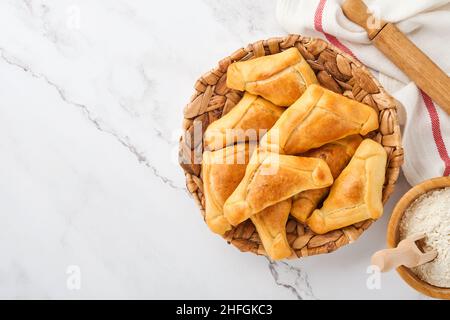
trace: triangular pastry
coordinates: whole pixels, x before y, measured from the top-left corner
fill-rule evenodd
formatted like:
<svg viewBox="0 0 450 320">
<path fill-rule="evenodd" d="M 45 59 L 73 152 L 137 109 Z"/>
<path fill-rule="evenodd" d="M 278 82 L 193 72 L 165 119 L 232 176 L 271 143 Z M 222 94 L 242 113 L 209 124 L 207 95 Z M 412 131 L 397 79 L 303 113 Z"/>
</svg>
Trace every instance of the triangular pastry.
<svg viewBox="0 0 450 320">
<path fill-rule="evenodd" d="M 325 144 L 345 137 L 350 135 L 359 134 L 364 135 L 378 128 L 378 119 L 377 112 L 371 107 L 340 95 L 316 85 L 310 85 L 300 99 L 285 111 L 269 132 L 261 139 L 261 148 L 279 152 L 285 154 L 297 154 L 305 152 L 313 148 L 317 148 Z"/>
<path fill-rule="evenodd" d="M 205 151 L 203 154 L 202 168 L 203 186 L 205 198 L 205 219 L 207 224 L 212 231 L 219 234 L 223 234 L 227 231 L 231 229 L 231 224 L 223 217 L 223 206 L 226 200 L 236 188 L 244 176 L 249 157 L 249 153 L 251 146 L 247 143 L 241 143 L 216 151 Z"/>
<path fill-rule="evenodd" d="M 316 209 L 308 219 L 307 223 L 311 230 L 318 234 L 322 234 L 332 230 L 342 228 L 367 219 L 377 219 L 383 214 L 382 195 L 382 190 L 385 177 L 385 171 L 387 156 L 386 152 L 380 144 L 370 139 L 365 139 L 360 145 L 349 163 L 336 180 L 331 188 L 330 192 L 321 209 Z"/>
<path fill-rule="evenodd" d="M 293 47 L 280 53 L 256 58 L 245 61 L 235 62 L 228 67 L 227 76 L 227 87 L 242 91 L 247 91 L 253 94 L 261 96 L 279 106 L 288 106 L 295 102 L 303 93 L 308 85 L 318 83 L 317 79 L 312 69 L 297 49 Z"/>
<path fill-rule="evenodd" d="M 253 215 L 274 204 L 287 199 L 300 192 L 305 190 L 322 188 L 333 184 L 333 179 L 330 170 L 325 162 L 320 159 L 281 155 L 256 149 L 253 153 L 248 164 L 244 177 L 237 188 L 226 201 L 224 205 L 224 213 L 225 217 L 231 224 L 235 226 L 244 221 Z"/>
<path fill-rule="evenodd" d="M 204 138 L 205 146 L 210 150 L 216 150 L 222 148 L 227 145 L 231 145 L 236 142 L 249 141 L 258 141 L 260 136 L 264 135 L 267 130 L 271 128 L 281 115 L 285 109 L 277 106 L 262 98 L 246 92 L 243 97 L 233 109 L 221 118 L 211 123 L 205 132 Z"/>
<path fill-rule="evenodd" d="M 252 216 L 251 215 L 251 220 L 255 226 L 265 250 L 269 257 L 275 260 L 279 260 L 291 256 L 292 252 L 287 239 L 286 232 L 286 225 L 291 207 L 291 199 L 288 199 L 275 204 Z"/>
<path fill-rule="evenodd" d="M 301 156 L 318 158 L 323 159 L 329 167 L 333 178 L 336 179 L 348 163 L 362 140 L 361 136 L 357 135 L 354 135 L 329 143 L 319 148 L 310 150 Z M 331 188 L 329 187 L 312 190 L 307 190 L 293 196 L 291 215 L 295 217 L 299 222 L 305 223 L 306 220 L 321 201 L 325 198 Z"/>
</svg>

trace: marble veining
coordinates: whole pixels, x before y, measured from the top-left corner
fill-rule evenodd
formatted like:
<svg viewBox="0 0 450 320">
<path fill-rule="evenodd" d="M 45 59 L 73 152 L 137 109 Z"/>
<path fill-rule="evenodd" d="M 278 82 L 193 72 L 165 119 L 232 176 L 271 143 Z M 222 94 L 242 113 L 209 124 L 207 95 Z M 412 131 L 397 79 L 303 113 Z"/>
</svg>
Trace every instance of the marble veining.
<svg viewBox="0 0 450 320">
<path fill-rule="evenodd" d="M 33 78 L 41 79 L 56 90 L 62 100 L 68 104 L 82 109 L 87 118 L 94 126 L 98 130 L 110 134 L 122 145 L 126 148 L 134 155 L 135 155 L 138 161 L 146 166 L 151 170 L 155 177 L 159 178 L 162 182 L 175 189 L 182 190 L 186 189 L 175 185 L 174 181 L 160 174 L 155 166 L 151 164 L 144 154 L 139 151 L 136 147 L 131 144 L 128 137 L 121 137 L 118 133 L 111 129 L 105 128 L 101 121 L 95 118 L 92 114 L 90 110 L 86 105 L 69 100 L 66 96 L 65 91 L 42 74 L 35 73 L 28 67 L 20 64 L 7 57 L 3 48 L 0 48 L 1 58 L 7 63 L 15 66 L 30 74 Z M 156 137 L 157 137 L 169 144 L 173 144 L 162 135 L 162 132 L 155 128 Z"/>
<path fill-rule="evenodd" d="M 269 268 L 272 275 L 277 285 L 281 286 L 289 290 L 294 294 L 296 298 L 300 300 L 309 299 L 316 299 L 312 291 L 311 285 L 308 280 L 308 276 L 301 268 L 295 267 L 285 262 L 281 261 L 269 261 Z"/>
<path fill-rule="evenodd" d="M 177 163 L 177 148 L 183 109 L 193 91 L 192 87 L 198 77 L 210 69 L 223 57 L 249 42 L 285 34 L 275 20 L 275 2 L 271 0 L 218 1 L 204 0 L 185 1 L 67 0 L 6 0 L 0 2 L 0 144 L 3 164 L 0 168 L 0 298 L 128 298 L 247 299 L 424 298 L 407 287 L 394 273 L 381 277 L 381 287 L 373 291 L 366 286 L 368 258 L 373 251 L 383 247 L 387 215 L 377 223 L 356 243 L 330 255 L 295 261 L 269 262 L 265 258 L 242 253 L 208 231 L 195 204 L 187 195 L 183 173 Z M 396 193 L 385 209 L 388 215 L 393 204 L 408 187 L 402 179 Z"/>
</svg>

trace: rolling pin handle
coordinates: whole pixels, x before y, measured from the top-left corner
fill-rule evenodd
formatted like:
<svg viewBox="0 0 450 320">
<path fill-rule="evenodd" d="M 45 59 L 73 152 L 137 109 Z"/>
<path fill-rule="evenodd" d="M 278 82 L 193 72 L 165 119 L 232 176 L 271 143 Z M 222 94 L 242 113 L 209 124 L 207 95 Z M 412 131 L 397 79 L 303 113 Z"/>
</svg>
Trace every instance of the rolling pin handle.
<svg viewBox="0 0 450 320">
<path fill-rule="evenodd" d="M 342 9 L 346 17 L 353 22 L 365 29 L 367 33 L 370 40 L 376 37 L 376 36 L 383 28 L 387 23 L 384 21 L 375 17 L 369 10 L 368 8 L 362 0 L 345 0 L 342 6 Z"/>
</svg>

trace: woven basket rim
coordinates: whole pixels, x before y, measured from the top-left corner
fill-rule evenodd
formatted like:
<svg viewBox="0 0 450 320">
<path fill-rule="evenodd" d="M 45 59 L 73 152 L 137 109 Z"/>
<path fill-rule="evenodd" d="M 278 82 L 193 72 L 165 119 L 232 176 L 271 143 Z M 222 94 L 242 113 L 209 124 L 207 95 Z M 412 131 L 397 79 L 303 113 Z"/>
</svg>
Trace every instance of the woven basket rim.
<svg viewBox="0 0 450 320">
<path fill-rule="evenodd" d="M 204 217 L 204 205 L 203 186 L 200 164 L 186 165 L 186 159 L 202 158 L 203 145 L 193 145 L 191 136 L 193 127 L 198 123 L 205 124 L 204 129 L 213 121 L 227 113 L 239 100 L 243 93 L 225 87 L 227 68 L 232 62 L 246 60 L 256 57 L 278 53 L 292 47 L 296 47 L 315 71 L 321 85 L 335 91 L 340 89 L 343 95 L 370 105 L 379 111 L 380 128 L 369 137 L 382 144 L 388 154 L 385 183 L 383 190 L 383 204 L 387 201 L 394 189 L 403 161 L 403 151 L 397 113 L 397 101 L 389 95 L 364 64 L 323 39 L 292 34 L 256 41 L 243 47 L 221 60 L 215 68 L 198 79 L 194 87 L 195 91 L 184 110 L 183 134 L 180 140 L 179 158 L 186 177 L 186 186 Z M 372 220 L 368 220 L 318 236 L 290 216 L 286 226 L 289 243 L 293 249 L 293 259 L 317 254 L 330 253 L 343 246 L 354 241 L 372 224 Z M 255 228 L 249 219 L 225 234 L 224 238 L 240 250 L 261 255 L 266 254 Z M 347 67 L 351 67 L 351 76 Z M 326 62 L 321 65 L 321 59 Z"/>
</svg>

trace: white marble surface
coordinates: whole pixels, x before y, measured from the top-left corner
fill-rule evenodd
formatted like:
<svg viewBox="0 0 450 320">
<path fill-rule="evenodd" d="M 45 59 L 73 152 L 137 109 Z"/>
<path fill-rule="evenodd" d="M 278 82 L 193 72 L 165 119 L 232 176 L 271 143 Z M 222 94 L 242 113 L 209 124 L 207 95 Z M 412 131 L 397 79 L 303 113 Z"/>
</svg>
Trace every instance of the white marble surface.
<svg viewBox="0 0 450 320">
<path fill-rule="evenodd" d="M 402 180 L 386 209 L 386 215 L 363 235 L 358 242 L 329 255 L 300 260 L 270 264 L 265 258 L 241 253 L 207 230 L 194 203 L 185 190 L 183 173 L 176 162 L 176 148 L 183 107 L 190 97 L 194 81 L 223 57 L 248 42 L 283 34 L 274 17 L 275 2 L 271 0 L 224 1 L 68 0 L 0 0 L 0 298 L 167 298 L 344 299 L 402 299 L 422 297 L 403 283 L 395 273 L 382 275 L 380 290 L 368 290 L 366 269 L 372 252 L 383 247 L 387 220 L 393 204 L 409 186 Z M 79 291 L 67 286 L 67 267 L 77 265 L 81 273 Z"/>
</svg>

